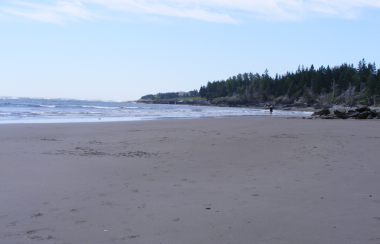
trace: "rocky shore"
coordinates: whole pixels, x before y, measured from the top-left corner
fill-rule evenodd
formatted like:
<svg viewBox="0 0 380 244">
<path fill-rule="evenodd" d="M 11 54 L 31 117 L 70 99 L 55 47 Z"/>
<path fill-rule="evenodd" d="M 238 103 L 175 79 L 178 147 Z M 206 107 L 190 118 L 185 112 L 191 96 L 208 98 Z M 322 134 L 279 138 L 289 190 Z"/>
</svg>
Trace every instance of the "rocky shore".
<svg viewBox="0 0 380 244">
<path fill-rule="evenodd" d="M 192 100 L 190 99 L 179 99 L 175 100 L 169 99 L 164 99 L 160 100 L 138 100 L 137 102 L 141 103 L 152 104 L 164 104 L 183 105 L 206 106 L 229 107 L 247 108 L 260 109 L 269 109 L 270 106 L 273 106 L 275 110 L 307 111 L 314 112 L 308 119 L 380 119 L 380 112 L 367 106 L 350 107 L 338 106 L 315 104 L 310 105 L 303 103 L 294 103 L 290 104 L 261 102 L 262 101 L 248 103 L 244 101 L 240 100 L 234 100 L 226 99 L 214 101 L 208 101 L 205 99 Z"/>
<path fill-rule="evenodd" d="M 339 109 L 323 108 L 313 113 L 309 119 L 380 119 L 380 113 L 376 110 L 370 110 L 372 109 L 366 106 L 359 106 L 361 107 L 346 109 Z"/>
<path fill-rule="evenodd" d="M 279 103 L 257 102 L 248 102 L 241 100 L 234 100 L 226 99 L 214 101 L 208 101 L 205 99 L 192 100 L 190 99 L 176 99 L 178 100 L 171 99 L 151 100 L 145 99 L 141 99 L 135 102 L 149 104 L 164 104 L 183 105 L 206 106 L 229 107 L 251 108 L 260 109 L 268 109 L 272 105 L 274 109 L 281 110 L 286 110 L 309 111 L 314 111 L 323 107 L 319 105 L 311 106 L 303 103 L 283 104 Z"/>
</svg>

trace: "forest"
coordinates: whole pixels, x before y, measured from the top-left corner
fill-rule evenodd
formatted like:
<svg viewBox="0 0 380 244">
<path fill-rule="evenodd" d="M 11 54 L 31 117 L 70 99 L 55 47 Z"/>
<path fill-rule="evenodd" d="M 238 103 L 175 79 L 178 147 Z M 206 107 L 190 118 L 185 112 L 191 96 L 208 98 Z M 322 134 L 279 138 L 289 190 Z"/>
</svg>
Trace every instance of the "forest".
<svg viewBox="0 0 380 244">
<path fill-rule="evenodd" d="M 198 97 L 199 95 L 198 90 L 195 89 L 195 90 L 190 91 L 182 95 L 181 96 L 179 92 L 175 92 L 159 93 L 155 95 L 151 94 L 140 97 L 142 98 L 140 99 L 156 100 L 171 99 L 180 98 L 187 98 Z"/>
<path fill-rule="evenodd" d="M 262 74 L 245 73 L 230 77 L 226 80 L 208 82 L 206 86 L 201 86 L 199 90 L 199 95 L 197 90 L 192 91 L 192 96 L 198 95 L 202 98 L 206 98 L 208 101 L 220 99 L 236 99 L 247 102 L 252 102 L 257 100 L 284 103 L 299 103 L 310 104 L 314 103 L 323 104 L 342 104 L 353 105 L 358 102 L 370 105 L 376 104 L 376 98 L 380 93 L 380 69 L 376 69 L 376 63 L 366 63 L 365 59 L 361 59 L 356 67 L 352 64 L 345 63 L 339 66 L 327 67 L 322 66 L 317 69 L 312 65 L 310 67 L 299 66 L 296 72 L 288 72 L 282 75 L 277 74 L 273 77 L 269 76 L 268 69 Z M 154 96 L 149 94 L 141 99 L 155 99 L 154 98 L 166 99 L 178 97 L 175 93 L 160 93 Z"/>
</svg>

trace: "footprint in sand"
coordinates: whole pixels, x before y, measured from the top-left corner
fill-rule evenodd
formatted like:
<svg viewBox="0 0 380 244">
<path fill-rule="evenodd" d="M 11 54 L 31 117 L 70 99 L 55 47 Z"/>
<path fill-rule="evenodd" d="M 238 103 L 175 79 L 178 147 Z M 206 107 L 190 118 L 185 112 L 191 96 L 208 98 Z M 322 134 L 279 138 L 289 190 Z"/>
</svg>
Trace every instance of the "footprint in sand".
<svg viewBox="0 0 380 244">
<path fill-rule="evenodd" d="M 88 222 L 85 220 L 78 220 L 80 221 L 75 221 L 76 224 L 82 224 Z"/>
<path fill-rule="evenodd" d="M 133 236 L 129 236 L 127 237 L 131 239 L 139 237 L 139 235 L 135 235 Z"/>
<path fill-rule="evenodd" d="M 19 221 L 15 221 L 11 222 L 8 226 L 9 227 L 16 226 L 16 223 Z"/>
<path fill-rule="evenodd" d="M 44 240 L 51 240 L 55 238 L 52 236 L 48 236 L 45 238 L 41 236 L 32 236 L 27 238 L 29 238 L 29 239 L 41 241 Z"/>
<path fill-rule="evenodd" d="M 116 205 L 114 203 L 110 202 L 106 202 L 101 204 L 103 206 L 111 206 Z"/>
<path fill-rule="evenodd" d="M 49 240 L 54 239 L 54 237 L 49 235 L 45 236 L 46 237 L 42 236 L 37 236 L 32 234 L 35 234 L 40 231 L 42 231 L 51 230 L 48 228 L 44 228 L 46 229 L 39 229 L 27 231 L 26 234 L 27 234 L 29 239 L 41 241 L 42 240 Z M 32 235 L 34 236 L 31 236 Z"/>
<path fill-rule="evenodd" d="M 376 241 L 380 240 L 380 238 L 372 238 L 367 240 L 371 241 Z"/>
<path fill-rule="evenodd" d="M 42 213 L 38 213 L 33 215 L 32 214 L 31 218 L 38 217 L 40 217 L 44 215 Z"/>
<path fill-rule="evenodd" d="M 38 230 L 31 230 L 29 231 L 26 232 L 27 235 L 36 233 Z"/>
</svg>

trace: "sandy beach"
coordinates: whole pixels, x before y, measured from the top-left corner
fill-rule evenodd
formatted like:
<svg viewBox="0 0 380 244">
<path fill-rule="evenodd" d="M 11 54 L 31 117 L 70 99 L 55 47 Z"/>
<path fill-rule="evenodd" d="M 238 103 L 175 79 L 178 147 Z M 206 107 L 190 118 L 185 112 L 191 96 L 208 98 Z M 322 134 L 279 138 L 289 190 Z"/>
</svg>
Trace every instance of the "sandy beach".
<svg viewBox="0 0 380 244">
<path fill-rule="evenodd" d="M 263 117 L 248 117 L 244 118 L 214 118 L 125 122 L 46 124 L 0 124 L 0 244 L 33 243 L 81 244 L 105 243 L 174 244 L 215 243 L 345 243 L 380 243 L 380 120 L 311 120 Z"/>
</svg>

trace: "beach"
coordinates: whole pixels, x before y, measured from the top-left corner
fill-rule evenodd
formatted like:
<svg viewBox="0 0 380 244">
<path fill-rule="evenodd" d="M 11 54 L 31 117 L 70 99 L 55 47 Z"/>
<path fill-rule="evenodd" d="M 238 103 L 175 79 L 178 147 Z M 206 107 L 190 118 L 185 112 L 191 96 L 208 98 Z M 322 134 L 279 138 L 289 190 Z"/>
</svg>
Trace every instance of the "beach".
<svg viewBox="0 0 380 244">
<path fill-rule="evenodd" d="M 19 124 L 0 124 L 0 243 L 55 243 L 59 244 L 92 243 L 179 243 L 183 244 L 206 243 L 380 243 L 380 137 L 379 120 L 311 120 L 299 118 L 269 117 L 236 117 L 230 118 L 175 119 L 143 121 L 83 123 Z"/>
</svg>

